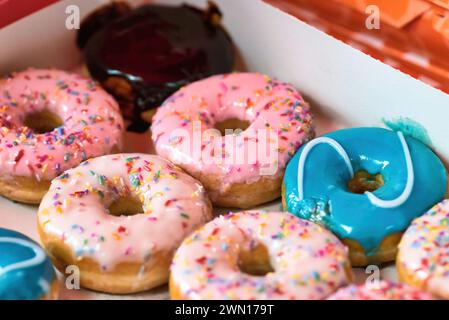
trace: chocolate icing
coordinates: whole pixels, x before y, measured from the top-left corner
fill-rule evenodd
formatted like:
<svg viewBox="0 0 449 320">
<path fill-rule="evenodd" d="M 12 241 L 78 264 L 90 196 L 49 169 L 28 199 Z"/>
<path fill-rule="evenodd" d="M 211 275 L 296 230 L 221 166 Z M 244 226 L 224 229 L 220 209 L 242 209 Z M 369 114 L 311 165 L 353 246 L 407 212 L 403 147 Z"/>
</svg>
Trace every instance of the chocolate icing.
<svg viewBox="0 0 449 320">
<path fill-rule="evenodd" d="M 106 11 L 112 21 L 108 24 L 101 20 L 101 14 L 95 18 L 90 17 L 86 28 L 96 26 L 101 28 L 87 40 L 84 50 L 87 67 L 91 75 L 102 83 L 119 101 L 125 117 L 133 121 L 129 130 L 142 131 L 149 127 L 141 118 L 141 112 L 160 106 L 166 98 L 183 86 L 190 82 L 215 74 L 232 72 L 234 63 L 234 52 L 231 39 L 217 21 L 222 16 L 215 5 L 210 5 L 209 9 L 204 11 L 185 5 L 176 7 L 153 5 L 145 5 L 127 13 L 111 9 Z M 84 28 L 84 34 L 88 37 L 92 32 Z M 82 44 L 85 39 L 77 41 Z"/>
</svg>

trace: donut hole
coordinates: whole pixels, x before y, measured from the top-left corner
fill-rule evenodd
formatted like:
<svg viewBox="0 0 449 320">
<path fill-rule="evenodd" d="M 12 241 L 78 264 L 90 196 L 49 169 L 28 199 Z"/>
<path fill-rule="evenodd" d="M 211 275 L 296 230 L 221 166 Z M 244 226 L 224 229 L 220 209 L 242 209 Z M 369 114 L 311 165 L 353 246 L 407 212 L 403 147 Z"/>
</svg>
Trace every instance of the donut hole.
<svg viewBox="0 0 449 320">
<path fill-rule="evenodd" d="M 269 273 L 274 272 L 274 269 L 271 264 L 268 250 L 266 246 L 260 243 L 255 244 L 257 245 L 251 247 L 251 249 L 247 250 L 241 250 L 239 253 L 237 265 L 241 272 L 254 276 L 264 276 Z"/>
<path fill-rule="evenodd" d="M 26 115 L 24 121 L 24 125 L 31 129 L 35 133 L 40 134 L 50 132 L 59 127 L 63 125 L 62 119 L 56 114 L 46 109 L 39 111 L 30 113 Z"/>
<path fill-rule="evenodd" d="M 235 130 L 239 130 L 243 131 L 247 129 L 249 127 L 250 123 L 249 121 L 236 118 L 232 118 L 230 119 L 226 119 L 226 120 L 215 123 L 215 129 L 219 130 L 222 136 L 228 135 L 229 134 L 233 134 Z"/>
<path fill-rule="evenodd" d="M 110 204 L 108 208 L 109 214 L 115 216 L 131 216 L 144 213 L 143 205 L 141 201 L 137 197 L 129 196 L 124 196 L 119 198 Z"/>
<path fill-rule="evenodd" d="M 353 178 L 349 181 L 347 185 L 350 192 L 358 194 L 362 194 L 366 192 L 372 192 L 378 189 L 384 185 L 384 181 L 383 176 L 379 173 L 371 174 L 364 170 L 360 170 L 355 173 Z"/>
</svg>

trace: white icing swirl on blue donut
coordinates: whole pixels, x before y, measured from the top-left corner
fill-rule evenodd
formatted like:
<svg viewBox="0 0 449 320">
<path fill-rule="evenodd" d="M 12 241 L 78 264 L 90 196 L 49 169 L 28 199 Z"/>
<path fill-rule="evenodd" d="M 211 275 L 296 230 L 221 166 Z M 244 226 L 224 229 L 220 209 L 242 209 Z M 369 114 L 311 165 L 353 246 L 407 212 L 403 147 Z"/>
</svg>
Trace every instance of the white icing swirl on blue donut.
<svg viewBox="0 0 449 320">
<path fill-rule="evenodd" d="M 31 239 L 24 235 L 15 231 L 6 229 L 0 228 L 0 300 L 32 300 L 52 297 L 53 290 L 56 277 L 53 267 L 49 258 L 41 247 Z"/>
<path fill-rule="evenodd" d="M 351 179 L 354 175 L 354 171 L 350 160 L 348 155 L 342 146 L 335 140 L 331 138 L 327 137 L 320 137 L 311 141 L 305 145 L 303 150 L 300 156 L 298 166 L 298 199 L 303 201 L 304 197 L 303 183 L 304 179 L 304 171 L 305 163 L 310 152 L 314 147 L 320 144 L 327 144 L 334 148 L 337 152 L 343 159 L 348 169 Z"/>
<path fill-rule="evenodd" d="M 414 183 L 414 176 L 413 165 L 409 149 L 406 141 L 402 132 L 398 131 L 397 134 L 401 143 L 402 149 L 404 154 L 407 171 L 407 181 L 404 190 L 397 198 L 390 200 L 386 200 L 380 199 L 371 192 L 365 192 L 365 194 L 373 205 L 382 208 L 393 208 L 402 205 L 410 196 Z M 303 201 L 304 197 L 303 183 L 304 181 L 304 171 L 305 163 L 310 152 L 314 147 L 320 144 L 327 144 L 334 148 L 338 154 L 342 157 L 352 178 L 354 175 L 354 170 L 352 164 L 348 155 L 344 148 L 334 139 L 327 137 L 319 137 L 306 144 L 300 156 L 298 164 L 298 199 Z"/>
<path fill-rule="evenodd" d="M 0 277 L 9 272 L 20 269 L 36 266 L 45 262 L 46 256 L 42 249 L 37 245 L 29 241 L 21 239 L 10 237 L 0 237 L 0 243 L 8 243 L 15 244 L 30 248 L 33 252 L 35 254 L 32 258 L 8 265 L 4 267 L 0 267 Z"/>
</svg>

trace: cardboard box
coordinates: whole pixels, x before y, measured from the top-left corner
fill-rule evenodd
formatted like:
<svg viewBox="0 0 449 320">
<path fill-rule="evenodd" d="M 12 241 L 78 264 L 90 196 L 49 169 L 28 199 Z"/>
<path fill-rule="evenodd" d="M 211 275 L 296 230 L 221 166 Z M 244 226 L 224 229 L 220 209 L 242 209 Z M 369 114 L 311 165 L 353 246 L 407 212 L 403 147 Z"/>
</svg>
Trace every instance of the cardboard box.
<svg viewBox="0 0 449 320">
<path fill-rule="evenodd" d="M 310 102 L 317 119 L 317 134 L 348 126 L 382 126 L 382 119 L 407 117 L 419 122 L 426 128 L 437 153 L 449 162 L 449 127 L 447 123 L 449 116 L 449 95 L 367 55 L 359 50 L 288 14 L 263 1 L 216 0 L 224 15 L 224 24 L 235 42 L 247 70 L 263 72 L 294 84 Z M 76 30 L 68 30 L 65 26 L 67 5 L 78 4 L 82 17 L 106 1 L 65 0 L 54 3 L 31 14 L 0 29 L 0 42 L 2 46 L 0 53 L 0 73 L 18 70 L 28 67 L 52 67 L 76 70 L 83 61 L 75 44 Z M 36 207 L 20 205 L 0 197 L 0 225 L 21 231 L 37 239 L 35 228 Z M 167 298 L 166 288 L 162 288 L 137 295 L 115 297 L 82 290 L 74 292 L 62 289 L 61 298 L 95 299 L 126 298 Z M 384 278 L 395 278 L 394 266 L 381 269 Z M 362 280 L 366 275 L 364 269 L 356 270 L 357 279 Z M 277 209 L 281 207 L 278 201 L 263 208 Z M 201 0 L 187 1 L 200 7 L 206 3 Z M 184 1 L 168 0 L 159 2 L 177 4 Z M 128 145 L 128 151 L 134 150 L 139 143 Z M 142 135 L 139 141 L 149 141 L 149 135 Z M 149 149 L 148 142 L 140 150 Z M 136 5 L 143 1 L 131 1 Z M 134 135 L 130 140 L 136 141 Z"/>
</svg>

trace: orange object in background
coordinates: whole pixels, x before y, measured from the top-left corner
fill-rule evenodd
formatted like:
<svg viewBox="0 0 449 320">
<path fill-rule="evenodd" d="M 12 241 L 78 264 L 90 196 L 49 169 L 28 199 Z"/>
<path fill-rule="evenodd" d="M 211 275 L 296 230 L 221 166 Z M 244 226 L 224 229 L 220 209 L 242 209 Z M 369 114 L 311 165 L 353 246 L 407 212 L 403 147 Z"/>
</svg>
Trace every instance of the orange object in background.
<svg viewBox="0 0 449 320">
<path fill-rule="evenodd" d="M 335 0 L 335 1 L 352 8 L 355 9 L 363 14 L 366 13 L 366 9 L 371 5 L 375 5 L 379 8 L 379 12 L 381 13 L 380 17 L 382 21 L 391 25 L 397 28 L 401 28 L 415 19 L 428 10 L 432 6 L 425 0 L 354 0 Z"/>
<path fill-rule="evenodd" d="M 436 5 L 443 7 L 441 8 L 448 9 L 449 11 L 449 0 L 428 0 L 431 2 Z"/>
<path fill-rule="evenodd" d="M 324 1 L 308 0 L 265 0 L 270 3 L 306 22 L 378 59 L 449 94 L 449 0 L 328 0 Z M 377 19 L 379 20 L 379 28 L 371 23 Z"/>
<path fill-rule="evenodd" d="M 54 3 L 60 1 L 58 0 L 4 0 L 0 0 L 0 29 L 21 19 L 41 9 Z"/>
</svg>

